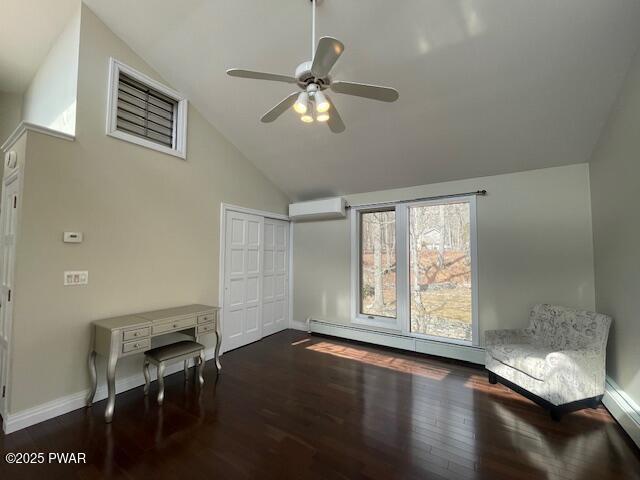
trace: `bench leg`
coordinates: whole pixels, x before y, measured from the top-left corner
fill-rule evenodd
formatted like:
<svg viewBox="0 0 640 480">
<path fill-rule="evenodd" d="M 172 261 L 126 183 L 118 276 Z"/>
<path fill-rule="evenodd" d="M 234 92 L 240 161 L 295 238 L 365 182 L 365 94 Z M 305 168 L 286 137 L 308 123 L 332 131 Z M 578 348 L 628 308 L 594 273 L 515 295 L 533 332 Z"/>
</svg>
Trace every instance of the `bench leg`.
<svg viewBox="0 0 640 480">
<path fill-rule="evenodd" d="M 160 362 L 157 367 L 158 385 L 159 387 L 157 401 L 159 405 L 162 405 L 164 397 L 164 376 L 165 366 L 164 362 Z"/>
<path fill-rule="evenodd" d="M 186 383 L 188 379 L 188 360 L 184 360 L 184 379 Z"/>
<path fill-rule="evenodd" d="M 150 382 L 149 365 L 149 361 L 145 360 L 143 367 L 143 372 L 145 380 L 144 393 L 145 397 L 149 392 Z"/>
<path fill-rule="evenodd" d="M 205 359 L 204 351 L 201 351 L 199 356 L 198 358 L 199 362 L 198 369 L 198 382 L 201 387 L 204 383 L 203 373 L 204 369 Z"/>
</svg>

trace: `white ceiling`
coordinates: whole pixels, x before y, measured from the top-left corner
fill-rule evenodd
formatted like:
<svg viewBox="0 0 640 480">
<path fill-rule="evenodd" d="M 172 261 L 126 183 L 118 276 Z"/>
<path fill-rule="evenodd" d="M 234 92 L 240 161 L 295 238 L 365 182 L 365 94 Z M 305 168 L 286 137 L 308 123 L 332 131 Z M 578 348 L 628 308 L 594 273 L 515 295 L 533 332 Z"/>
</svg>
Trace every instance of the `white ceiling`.
<svg viewBox="0 0 640 480">
<path fill-rule="evenodd" d="M 49 50 L 52 43 L 59 35 L 75 10 L 79 7 L 80 0 L 2 0 L 0 13 L 1 17 L 0 40 L 0 91 L 15 93 L 22 93 L 26 88 Z"/>
<path fill-rule="evenodd" d="M 310 8 L 308 0 L 234 1 L 212 0 L 85 0 L 88 5 L 119 35 L 177 88 L 188 94 L 193 104 L 260 169 L 294 199 L 376 190 L 509 172 L 587 161 L 615 100 L 630 61 L 640 41 L 640 3 L 636 0 L 367 0 L 324 0 L 318 9 L 318 34 L 338 37 L 347 46 L 334 71 L 334 78 L 392 86 L 400 91 L 400 100 L 392 105 L 333 93 L 333 98 L 348 128 L 343 134 L 332 134 L 325 125 L 303 125 L 293 112 L 286 112 L 275 124 L 261 125 L 259 117 L 293 90 L 291 85 L 226 77 L 225 70 L 233 66 L 289 74 L 310 55 Z"/>
</svg>

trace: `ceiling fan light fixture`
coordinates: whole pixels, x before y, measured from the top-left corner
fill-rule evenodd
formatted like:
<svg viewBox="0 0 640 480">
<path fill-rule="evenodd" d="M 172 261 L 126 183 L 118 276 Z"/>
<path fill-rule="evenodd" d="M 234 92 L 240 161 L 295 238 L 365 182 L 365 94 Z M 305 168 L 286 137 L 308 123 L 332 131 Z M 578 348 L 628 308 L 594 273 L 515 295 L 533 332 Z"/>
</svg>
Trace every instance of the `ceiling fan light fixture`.
<svg viewBox="0 0 640 480">
<path fill-rule="evenodd" d="M 330 108 L 330 104 L 325 95 L 321 91 L 317 91 L 314 95 L 314 99 L 317 113 L 323 113 L 327 112 Z"/>
<path fill-rule="evenodd" d="M 293 106 L 294 111 L 299 114 L 303 115 L 307 113 L 309 109 L 309 96 L 307 92 L 303 90 L 299 95 L 296 101 Z"/>
<path fill-rule="evenodd" d="M 311 60 L 304 61 L 297 66 L 293 75 L 284 75 L 236 68 L 228 69 L 226 73 L 231 76 L 258 80 L 279 82 L 297 85 L 303 92 L 294 91 L 265 113 L 260 119 L 262 123 L 272 123 L 291 108 L 299 115 L 302 122 L 309 124 L 317 122 L 326 124 L 333 133 L 345 132 L 345 126 L 336 106 L 322 91 L 329 89 L 335 93 L 371 99 L 386 102 L 395 102 L 399 96 L 398 92 L 393 88 L 346 81 L 334 81 L 331 74 L 332 70 L 344 51 L 344 44 L 331 36 L 321 37 L 316 44 L 316 5 L 323 0 L 311 0 L 312 11 L 311 32 Z"/>
</svg>

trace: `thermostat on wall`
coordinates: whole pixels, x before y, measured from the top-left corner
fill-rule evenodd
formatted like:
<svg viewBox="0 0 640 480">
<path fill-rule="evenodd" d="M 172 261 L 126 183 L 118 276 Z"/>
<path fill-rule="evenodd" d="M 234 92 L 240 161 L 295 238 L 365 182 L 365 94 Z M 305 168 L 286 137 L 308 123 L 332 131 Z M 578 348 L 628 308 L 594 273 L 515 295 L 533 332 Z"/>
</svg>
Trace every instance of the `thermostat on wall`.
<svg viewBox="0 0 640 480">
<path fill-rule="evenodd" d="M 64 232 L 64 236 L 63 239 L 64 243 L 81 243 L 83 240 L 83 233 L 81 232 Z"/>
</svg>

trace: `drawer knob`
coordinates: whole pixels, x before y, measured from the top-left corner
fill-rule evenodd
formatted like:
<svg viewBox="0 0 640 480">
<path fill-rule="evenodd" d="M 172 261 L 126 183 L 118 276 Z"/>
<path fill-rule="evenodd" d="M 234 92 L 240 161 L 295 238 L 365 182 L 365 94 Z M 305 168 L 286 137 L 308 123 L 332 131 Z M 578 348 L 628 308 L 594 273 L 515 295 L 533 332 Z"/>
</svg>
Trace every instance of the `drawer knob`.
<svg viewBox="0 0 640 480">
<path fill-rule="evenodd" d="M 173 324 L 173 328 L 177 328 L 179 326 L 177 324 Z"/>
<path fill-rule="evenodd" d="M 134 348 L 139 348 L 140 345 L 137 343 L 135 343 L 134 346 Z"/>
<path fill-rule="evenodd" d="M 135 337 L 139 336 L 139 332 L 135 331 L 137 332 L 134 332 L 134 335 Z"/>
</svg>

